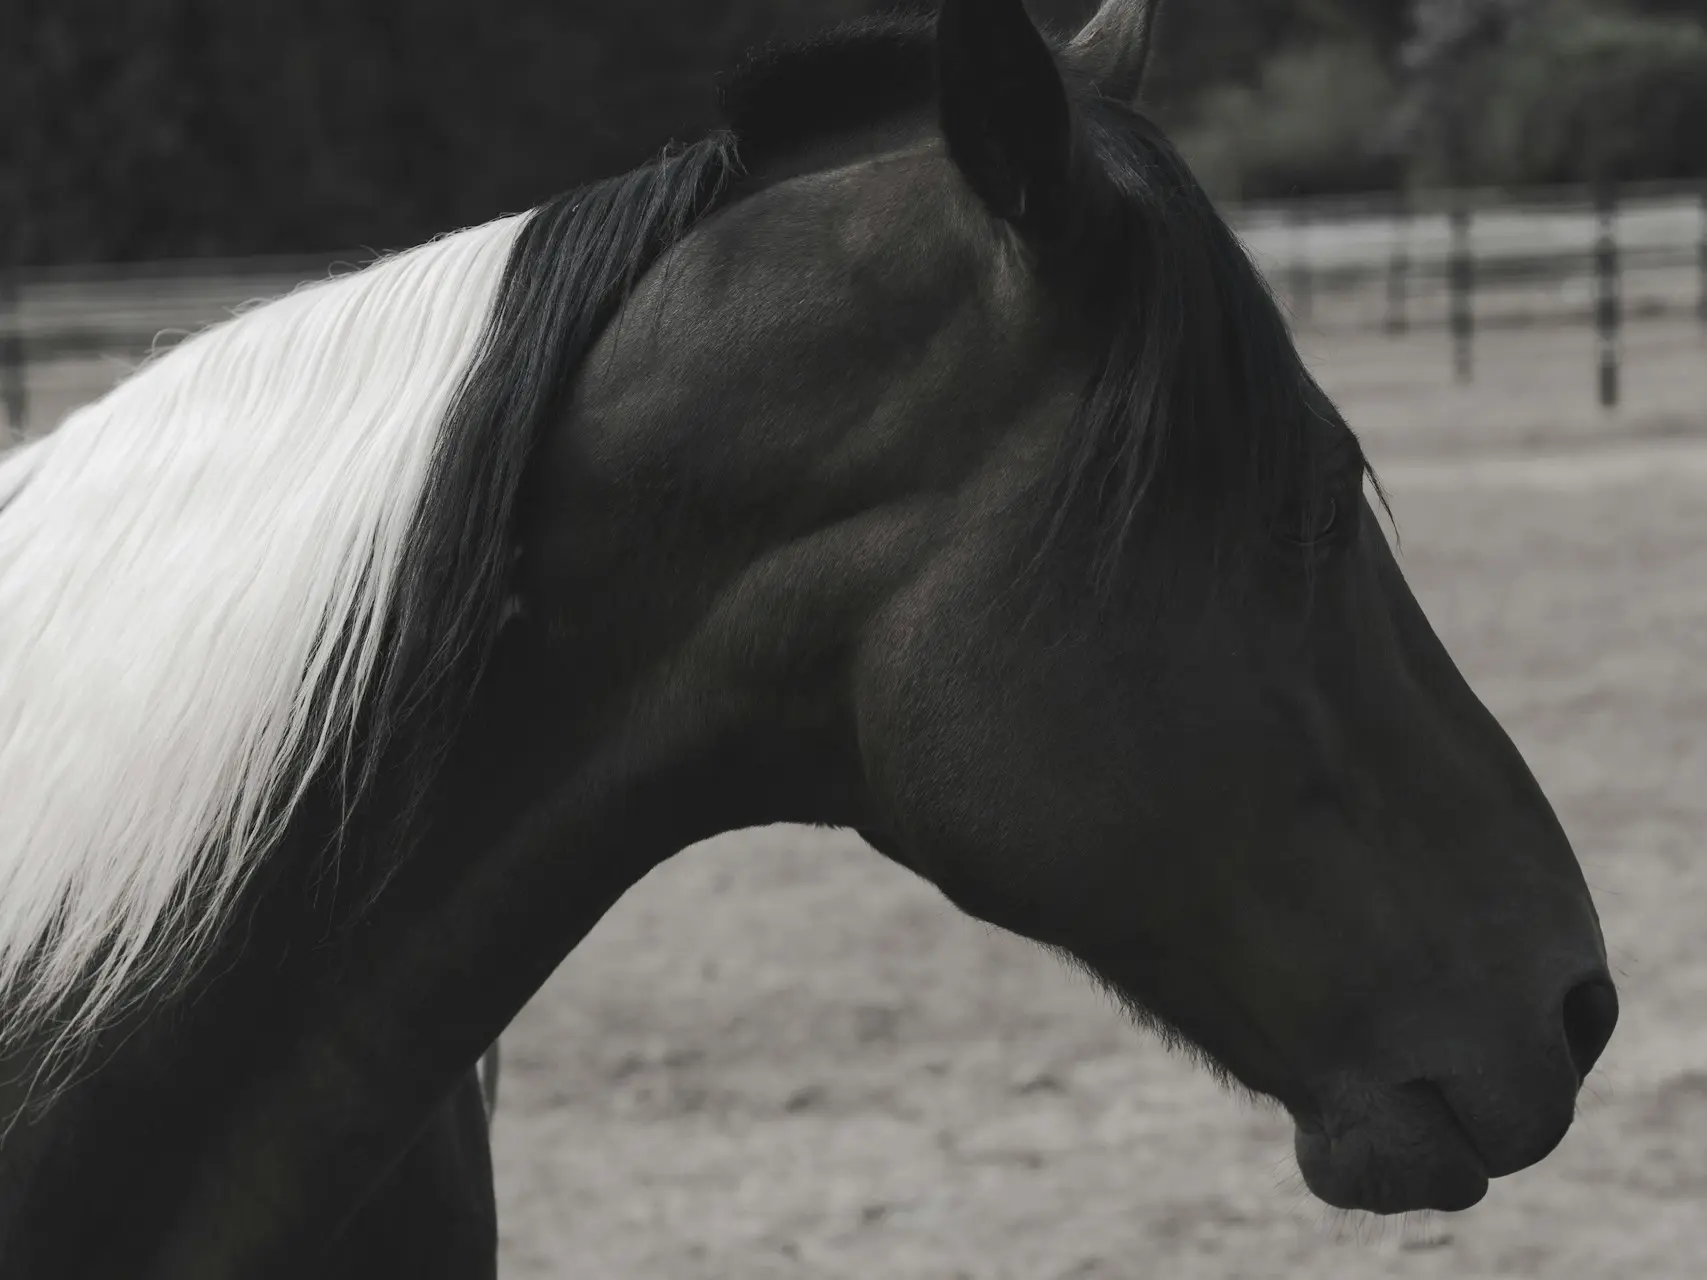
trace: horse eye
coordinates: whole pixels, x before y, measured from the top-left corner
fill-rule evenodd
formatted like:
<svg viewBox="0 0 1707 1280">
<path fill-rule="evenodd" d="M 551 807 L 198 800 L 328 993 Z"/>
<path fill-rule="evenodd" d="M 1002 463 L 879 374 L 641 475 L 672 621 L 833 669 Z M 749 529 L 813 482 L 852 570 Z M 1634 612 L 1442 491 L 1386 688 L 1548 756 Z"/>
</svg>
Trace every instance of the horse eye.
<svg viewBox="0 0 1707 1280">
<path fill-rule="evenodd" d="M 1312 547 L 1327 541 L 1339 528 L 1342 509 L 1339 500 L 1333 497 L 1326 497 L 1311 512 L 1298 514 L 1296 523 L 1285 532 L 1285 540 L 1297 546 Z"/>
<path fill-rule="evenodd" d="M 1337 500 L 1329 497 L 1315 514 L 1314 527 L 1308 530 L 1306 534 L 1308 541 L 1318 542 L 1330 536 L 1338 526 L 1339 516 L 1339 505 Z"/>
</svg>

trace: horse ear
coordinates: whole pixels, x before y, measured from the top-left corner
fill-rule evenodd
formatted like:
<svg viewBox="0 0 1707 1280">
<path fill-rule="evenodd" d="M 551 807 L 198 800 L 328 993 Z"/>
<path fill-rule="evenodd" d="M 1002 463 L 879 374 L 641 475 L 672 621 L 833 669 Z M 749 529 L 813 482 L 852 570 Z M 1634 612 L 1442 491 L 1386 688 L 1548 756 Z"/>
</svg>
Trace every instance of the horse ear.
<svg viewBox="0 0 1707 1280">
<path fill-rule="evenodd" d="M 951 158 L 993 213 L 1026 231 L 1045 231 L 1063 222 L 1070 196 L 1072 132 L 1066 88 L 1051 50 L 1026 13 L 1021 0 L 944 0 L 938 17 L 937 50 L 941 121 Z"/>
<path fill-rule="evenodd" d="M 1130 103 L 1136 101 L 1145 76 L 1161 0 L 1104 0 L 1097 12 L 1069 45 L 1067 53 L 1073 64 L 1082 70 L 1106 97 Z"/>
</svg>

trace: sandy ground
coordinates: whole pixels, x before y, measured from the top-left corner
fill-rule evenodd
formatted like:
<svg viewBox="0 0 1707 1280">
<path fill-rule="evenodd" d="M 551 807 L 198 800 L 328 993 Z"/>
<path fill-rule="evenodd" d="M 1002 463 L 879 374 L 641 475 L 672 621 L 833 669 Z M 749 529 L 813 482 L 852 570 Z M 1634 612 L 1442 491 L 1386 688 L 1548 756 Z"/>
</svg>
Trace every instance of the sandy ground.
<svg viewBox="0 0 1707 1280">
<path fill-rule="evenodd" d="M 1542 1166 L 1496 1185 L 1485 1204 L 1464 1215 L 1381 1221 L 1327 1212 L 1301 1189 L 1284 1120 L 1223 1095 L 1208 1079 L 1126 1025 L 1106 1000 L 1033 947 L 959 917 L 937 893 L 843 835 L 783 827 L 729 836 L 682 854 L 622 900 L 510 1030 L 496 1133 L 505 1280 L 760 1280 L 764 1277 L 1021 1280 L 1274 1277 L 1699 1277 L 1707 1268 L 1707 948 L 1699 935 L 1707 904 L 1707 331 L 1657 323 L 1629 332 L 1626 409 L 1608 416 L 1593 406 L 1592 340 L 1583 329 L 1487 334 L 1472 388 L 1454 387 L 1443 335 L 1388 338 L 1305 329 L 1300 340 L 1393 489 L 1410 581 L 1468 677 L 1519 742 L 1559 810 L 1596 889 L 1622 984 L 1624 1020 L 1566 1144 Z M 93 363 L 37 369 L 31 379 L 40 422 L 96 391 L 117 366 Z"/>
</svg>

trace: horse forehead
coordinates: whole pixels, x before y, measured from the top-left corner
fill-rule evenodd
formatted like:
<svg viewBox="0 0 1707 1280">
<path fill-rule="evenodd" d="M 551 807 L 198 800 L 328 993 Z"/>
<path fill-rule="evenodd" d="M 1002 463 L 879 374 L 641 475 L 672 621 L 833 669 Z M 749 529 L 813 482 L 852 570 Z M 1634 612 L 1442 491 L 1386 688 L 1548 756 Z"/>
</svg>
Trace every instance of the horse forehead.
<svg viewBox="0 0 1707 1280">
<path fill-rule="evenodd" d="M 950 340 L 963 357 L 984 349 L 1009 360 L 1021 355 L 1051 314 L 1027 255 L 984 213 L 936 142 L 926 142 L 792 177 L 761 189 L 716 215 L 683 240 L 649 276 L 631 302 L 637 312 L 652 311 L 679 335 L 696 336 L 726 349 L 747 337 L 770 336 L 794 352 L 821 340 L 825 358 L 834 360 L 837 347 L 901 328 L 917 339 Z"/>
</svg>

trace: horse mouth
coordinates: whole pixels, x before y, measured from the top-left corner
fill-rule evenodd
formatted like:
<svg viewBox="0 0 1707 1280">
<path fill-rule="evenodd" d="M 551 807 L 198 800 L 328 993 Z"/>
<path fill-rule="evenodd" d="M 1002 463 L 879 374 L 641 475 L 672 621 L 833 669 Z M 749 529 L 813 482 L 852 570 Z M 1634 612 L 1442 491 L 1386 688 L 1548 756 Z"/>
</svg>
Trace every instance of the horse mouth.
<svg viewBox="0 0 1707 1280">
<path fill-rule="evenodd" d="M 1425 1209 L 1453 1212 L 1471 1208 L 1486 1195 L 1490 1181 L 1487 1168 L 1470 1137 L 1436 1086 L 1419 1080 L 1404 1085 L 1371 1087 L 1354 1101 L 1320 1117 L 1295 1114 L 1295 1155 L 1306 1185 L 1316 1197 L 1334 1208 L 1393 1214 Z"/>
</svg>

